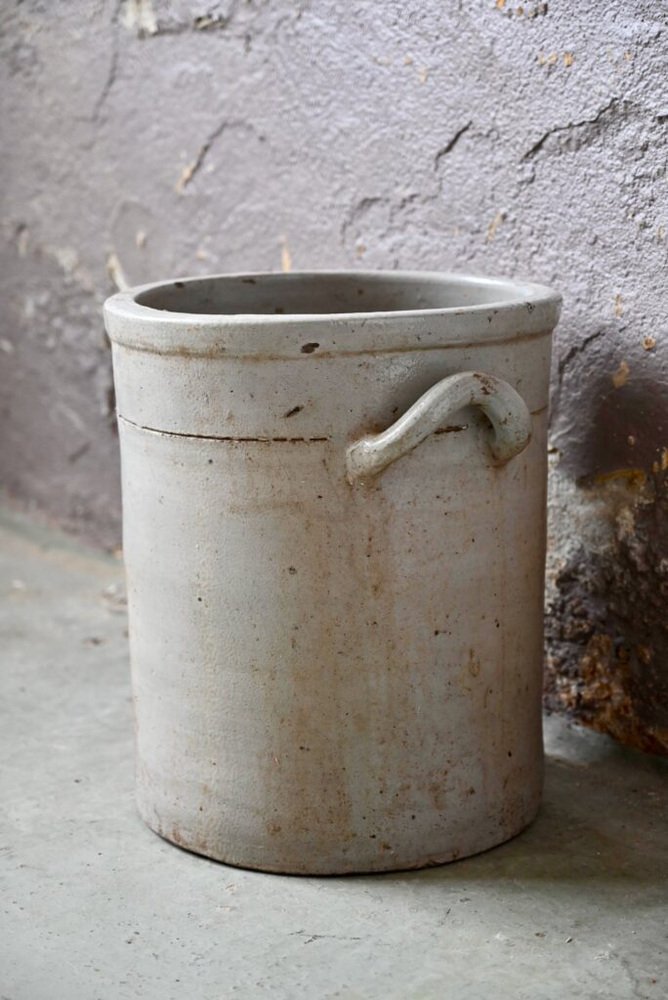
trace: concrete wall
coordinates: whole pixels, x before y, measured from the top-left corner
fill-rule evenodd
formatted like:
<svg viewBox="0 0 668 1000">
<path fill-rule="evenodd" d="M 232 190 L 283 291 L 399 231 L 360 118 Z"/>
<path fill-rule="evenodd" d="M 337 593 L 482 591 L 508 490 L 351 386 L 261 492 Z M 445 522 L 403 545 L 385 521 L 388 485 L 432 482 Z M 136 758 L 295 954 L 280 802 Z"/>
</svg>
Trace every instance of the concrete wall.
<svg viewBox="0 0 668 1000">
<path fill-rule="evenodd" d="M 530 277 L 559 287 L 566 298 L 555 354 L 548 692 L 549 701 L 646 748 L 668 747 L 665 604 L 668 569 L 668 372 L 666 270 L 668 239 L 668 33 L 665 6 L 655 0 L 521 3 L 517 0 L 264 0 L 108 0 L 26 0 L 1 7 L 1 93 L 4 137 L 0 182 L 2 241 L 0 361 L 2 372 L 0 471 L 8 492 L 104 546 L 119 543 L 118 468 L 109 352 L 100 321 L 100 304 L 117 283 L 222 270 L 345 267 L 450 268 Z"/>
</svg>

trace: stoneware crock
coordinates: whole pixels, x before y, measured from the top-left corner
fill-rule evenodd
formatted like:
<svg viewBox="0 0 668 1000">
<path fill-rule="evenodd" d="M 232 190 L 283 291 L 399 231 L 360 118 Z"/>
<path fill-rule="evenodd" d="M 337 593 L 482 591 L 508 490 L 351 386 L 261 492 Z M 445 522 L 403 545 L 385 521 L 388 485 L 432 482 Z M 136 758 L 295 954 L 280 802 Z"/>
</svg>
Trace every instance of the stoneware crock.
<svg viewBox="0 0 668 1000">
<path fill-rule="evenodd" d="M 138 805 L 148 826 L 182 847 L 231 864 L 279 872 L 323 874 L 414 868 L 446 862 L 490 848 L 522 830 L 537 813 L 542 783 L 541 684 L 548 383 L 551 335 L 559 314 L 559 296 L 539 285 L 435 273 L 333 272 L 230 275 L 165 282 L 115 294 L 104 306 L 112 346 L 122 458 L 125 553 L 136 721 Z"/>
</svg>

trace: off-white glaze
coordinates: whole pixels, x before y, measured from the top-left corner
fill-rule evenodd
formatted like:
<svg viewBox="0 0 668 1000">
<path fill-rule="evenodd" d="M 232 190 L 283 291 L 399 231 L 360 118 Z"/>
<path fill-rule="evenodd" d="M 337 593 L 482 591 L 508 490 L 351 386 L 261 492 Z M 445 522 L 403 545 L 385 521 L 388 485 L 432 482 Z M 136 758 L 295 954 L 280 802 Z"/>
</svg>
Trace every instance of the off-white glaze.
<svg viewBox="0 0 668 1000">
<path fill-rule="evenodd" d="M 282 276 L 236 276 L 257 292 L 258 312 L 201 315 L 154 307 L 199 298 L 187 281 L 113 296 L 104 310 L 113 345 L 123 469 L 124 529 L 136 722 L 139 811 L 152 828 L 182 846 L 229 863 L 275 871 L 314 873 L 378 871 L 439 863 L 482 850 L 513 836 L 534 817 L 543 776 L 540 711 L 547 415 L 550 335 L 558 317 L 559 297 L 538 286 L 393 272 L 307 277 L 302 295 L 299 275 L 286 276 L 287 302 L 299 291 L 301 313 L 270 315 L 270 302 L 281 301 Z M 469 378 L 447 382 L 450 403 L 473 375 L 487 377 L 488 400 L 470 396 L 437 412 L 444 390 L 432 391 L 413 413 L 409 440 L 366 475 L 351 473 L 350 456 L 361 441 L 375 442 L 436 384 L 466 371 Z M 331 282 L 340 294 L 400 301 L 401 309 L 327 314 Z M 410 309 L 423 280 L 433 301 L 440 281 L 454 295 L 460 282 L 466 305 Z M 494 445 L 508 418 L 509 452 L 494 457 Z M 419 422 L 433 433 L 420 442 Z"/>
</svg>

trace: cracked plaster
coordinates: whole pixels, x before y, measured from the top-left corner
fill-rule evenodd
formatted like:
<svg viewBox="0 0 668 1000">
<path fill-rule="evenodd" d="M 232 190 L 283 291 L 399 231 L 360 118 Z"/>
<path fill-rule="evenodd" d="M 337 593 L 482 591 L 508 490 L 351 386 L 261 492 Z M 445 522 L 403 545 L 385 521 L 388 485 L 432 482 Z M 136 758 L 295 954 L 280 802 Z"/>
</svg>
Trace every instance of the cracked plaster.
<svg viewBox="0 0 668 1000">
<path fill-rule="evenodd" d="M 586 4 L 486 2 L 440 3 L 229 0 L 207 4 L 177 0 L 95 0 L 89 3 L 28 0 L 0 11 L 0 102 L 7 140 L 0 168 L 2 440 L 0 450 L 3 486 L 11 496 L 109 548 L 119 544 L 119 490 L 110 360 L 100 317 L 101 302 L 119 280 L 134 283 L 174 275 L 245 269 L 353 267 L 444 268 L 530 277 L 559 287 L 566 301 L 556 341 L 553 385 L 549 696 L 554 707 L 580 712 L 592 642 L 602 653 L 596 670 L 631 683 L 636 724 L 641 689 L 663 690 L 668 642 L 657 621 L 637 626 L 646 609 L 606 610 L 605 590 L 623 565 L 624 585 L 637 595 L 666 586 L 666 554 L 655 553 L 650 535 L 666 512 L 662 478 L 668 439 L 667 313 L 663 288 L 667 254 L 668 32 L 661 5 L 645 0 Z M 578 600 L 593 631 L 580 642 L 564 636 Z M 608 650 L 652 648 L 630 673 Z M 635 532 L 633 558 L 619 545 L 620 503 Z M 645 714 L 644 732 L 663 745 L 667 719 Z M 559 700 L 560 677 L 569 679 L 569 698 Z"/>
</svg>

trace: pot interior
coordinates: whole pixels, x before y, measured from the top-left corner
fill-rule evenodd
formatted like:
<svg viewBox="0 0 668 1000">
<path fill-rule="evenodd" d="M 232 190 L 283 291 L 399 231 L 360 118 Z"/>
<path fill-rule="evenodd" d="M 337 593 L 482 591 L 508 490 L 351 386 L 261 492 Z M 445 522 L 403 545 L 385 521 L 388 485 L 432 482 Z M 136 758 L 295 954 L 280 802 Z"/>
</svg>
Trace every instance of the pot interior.
<svg viewBox="0 0 668 1000">
<path fill-rule="evenodd" d="M 140 291 L 134 298 L 138 304 L 158 310 L 176 313 L 226 315 L 274 315 L 278 314 L 315 315 L 454 309 L 471 306 L 517 302 L 522 293 L 507 282 L 472 278 L 358 273 L 317 273 L 235 275 L 188 279 L 169 282 Z"/>
</svg>

